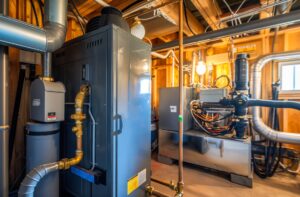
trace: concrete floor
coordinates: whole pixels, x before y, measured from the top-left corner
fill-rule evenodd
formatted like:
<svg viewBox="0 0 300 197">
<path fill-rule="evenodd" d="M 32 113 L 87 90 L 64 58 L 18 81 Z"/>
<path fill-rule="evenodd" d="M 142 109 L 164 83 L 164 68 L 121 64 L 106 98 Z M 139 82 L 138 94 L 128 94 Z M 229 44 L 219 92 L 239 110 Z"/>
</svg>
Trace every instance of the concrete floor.
<svg viewBox="0 0 300 197">
<path fill-rule="evenodd" d="M 219 196 L 228 197 L 300 197 L 300 176 L 297 177 L 289 175 L 285 173 L 277 173 L 274 177 L 264 180 L 254 176 L 253 189 L 249 188 L 232 183 L 225 177 L 217 174 L 208 173 L 205 170 L 195 166 L 185 165 L 184 170 L 185 193 L 184 197 L 221 197 Z M 152 177 L 158 178 L 166 180 L 177 180 L 177 165 L 167 165 L 159 163 L 152 159 Z M 174 192 L 171 191 L 167 188 L 155 183 L 151 183 L 155 188 L 171 196 L 174 196 Z"/>
</svg>

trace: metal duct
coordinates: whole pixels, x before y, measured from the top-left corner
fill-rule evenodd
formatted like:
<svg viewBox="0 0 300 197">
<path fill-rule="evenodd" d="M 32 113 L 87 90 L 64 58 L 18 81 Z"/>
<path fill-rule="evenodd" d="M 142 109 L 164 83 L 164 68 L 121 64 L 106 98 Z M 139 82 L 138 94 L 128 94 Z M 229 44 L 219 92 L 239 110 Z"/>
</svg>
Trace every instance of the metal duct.
<svg viewBox="0 0 300 197">
<path fill-rule="evenodd" d="M 9 194 L 9 159 L 8 154 L 9 144 L 8 146 L 9 140 L 9 97 L 8 99 L 9 82 L 8 84 L 9 79 L 8 68 L 9 70 L 8 52 L 8 48 L 4 46 L 0 46 L 0 196 L 7 197 Z M 4 15 L 8 15 L 8 0 L 0 0 L 0 13 Z"/>
<path fill-rule="evenodd" d="M 41 52 L 52 52 L 61 47 L 65 40 L 66 32 L 67 10 L 67 0 L 45 0 L 45 16 L 44 29 L 35 26 L 6 16 L 0 15 L 0 45 L 10 46 L 32 51 Z"/>
<path fill-rule="evenodd" d="M 57 161 L 53 163 L 41 165 L 35 168 L 28 173 L 25 178 L 22 182 L 20 188 L 18 196 L 21 197 L 34 197 L 34 193 L 35 189 L 38 184 L 42 179 L 44 177 L 48 174 L 52 172 L 56 171 L 59 169 L 59 165 Z"/>
<path fill-rule="evenodd" d="M 251 82 L 252 88 L 251 86 L 253 97 L 253 99 L 260 99 L 261 97 L 261 72 L 264 66 L 268 63 L 272 61 L 282 61 L 300 59 L 300 51 L 294 51 L 290 52 L 278 53 L 267 55 L 261 58 L 253 65 L 252 70 Z M 254 129 L 259 133 L 269 139 L 275 141 L 285 143 L 296 144 L 300 144 L 300 134 L 283 132 L 284 131 L 276 131 L 264 124 L 260 117 L 260 107 L 253 107 L 252 112 Z"/>
</svg>

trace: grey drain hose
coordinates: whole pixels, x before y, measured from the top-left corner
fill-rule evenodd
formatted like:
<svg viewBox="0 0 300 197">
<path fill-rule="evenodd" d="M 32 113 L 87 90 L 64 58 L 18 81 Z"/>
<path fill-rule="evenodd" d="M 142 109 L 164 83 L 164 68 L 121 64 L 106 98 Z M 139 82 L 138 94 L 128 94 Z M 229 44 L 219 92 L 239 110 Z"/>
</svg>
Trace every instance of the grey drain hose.
<svg viewBox="0 0 300 197">
<path fill-rule="evenodd" d="M 52 163 L 41 165 L 35 168 L 28 173 L 23 181 L 22 181 L 18 194 L 19 197 L 34 197 L 34 192 L 36 187 L 40 181 L 43 177 L 50 173 L 58 170 L 58 162 L 54 162 L 56 163 Z"/>
</svg>

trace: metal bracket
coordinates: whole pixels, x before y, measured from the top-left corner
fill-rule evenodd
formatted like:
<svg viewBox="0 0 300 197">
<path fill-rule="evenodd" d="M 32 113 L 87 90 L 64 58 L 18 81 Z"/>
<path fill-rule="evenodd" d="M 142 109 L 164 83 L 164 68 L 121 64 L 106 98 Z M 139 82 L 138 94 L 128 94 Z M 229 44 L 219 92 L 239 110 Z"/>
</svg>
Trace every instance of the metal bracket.
<svg viewBox="0 0 300 197">
<path fill-rule="evenodd" d="M 8 125 L 2 125 L 4 126 L 0 126 L 0 131 L 4 130 L 9 129 L 10 126 Z"/>
</svg>

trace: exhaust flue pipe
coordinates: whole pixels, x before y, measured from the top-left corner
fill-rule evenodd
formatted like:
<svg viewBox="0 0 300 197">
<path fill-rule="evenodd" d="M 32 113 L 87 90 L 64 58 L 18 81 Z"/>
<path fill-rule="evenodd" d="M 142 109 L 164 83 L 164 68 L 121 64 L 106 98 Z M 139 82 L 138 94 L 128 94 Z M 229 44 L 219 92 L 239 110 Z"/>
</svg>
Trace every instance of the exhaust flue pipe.
<svg viewBox="0 0 300 197">
<path fill-rule="evenodd" d="M 66 32 L 67 10 L 67 0 L 45 0 L 45 16 L 44 27 L 43 29 L 21 21 L 0 14 L 0 45 L 9 46 L 19 48 L 26 50 L 38 52 L 52 52 L 61 47 L 65 40 Z"/>
<path fill-rule="evenodd" d="M 52 172 L 56 171 L 59 169 L 59 165 L 58 162 L 53 162 L 55 163 L 52 163 L 41 165 L 35 168 L 29 173 L 26 176 L 22 183 L 19 191 L 19 197 L 34 197 L 34 193 L 35 189 L 38 184 L 42 179 L 44 177 L 48 174 Z"/>
<path fill-rule="evenodd" d="M 272 61 L 300 60 L 300 51 L 292 51 L 290 52 L 276 53 L 264 56 L 261 58 L 253 65 L 252 70 L 251 82 L 252 88 L 251 86 L 253 97 L 253 99 L 260 99 L 261 97 L 261 72 L 264 66 L 268 63 Z M 273 141 L 284 143 L 295 144 L 300 144 L 300 134 L 286 132 L 273 130 L 273 129 L 264 124 L 260 117 L 260 107 L 253 107 L 252 112 L 253 120 L 253 124 L 255 131 L 256 131 L 267 138 Z"/>
</svg>

